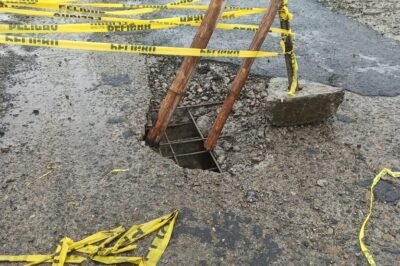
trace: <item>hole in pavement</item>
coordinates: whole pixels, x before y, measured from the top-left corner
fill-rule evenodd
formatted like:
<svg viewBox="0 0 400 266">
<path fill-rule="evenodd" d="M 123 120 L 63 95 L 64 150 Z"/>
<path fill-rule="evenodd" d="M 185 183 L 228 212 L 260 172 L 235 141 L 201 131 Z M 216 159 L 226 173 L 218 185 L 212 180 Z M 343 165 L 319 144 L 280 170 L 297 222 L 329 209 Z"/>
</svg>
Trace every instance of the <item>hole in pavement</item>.
<svg viewBox="0 0 400 266">
<path fill-rule="evenodd" d="M 179 107 L 174 114 L 158 147 L 152 147 L 153 150 L 159 153 L 163 156 L 172 160 L 181 167 L 191 169 L 199 169 L 217 172 L 221 172 L 221 169 L 213 153 L 204 149 L 203 144 L 205 139 L 203 134 L 196 121 L 196 115 L 207 109 L 217 105 L 218 104 L 204 104 L 193 106 Z M 157 117 L 158 109 L 154 109 L 150 111 L 148 121 L 150 122 L 146 126 L 146 132 L 149 130 Z"/>
<path fill-rule="evenodd" d="M 235 104 L 234 109 L 227 122 L 216 147 L 213 152 L 223 172 L 236 173 L 253 165 L 259 164 L 262 160 L 276 148 L 281 141 L 286 141 L 286 137 L 279 132 L 287 129 L 277 129 L 269 128 L 266 121 L 264 105 L 266 100 L 269 77 L 251 74 L 240 97 L 239 101 Z M 188 85 L 186 94 L 179 106 L 191 106 L 191 111 L 202 134 L 206 136 L 214 121 L 220 104 L 214 105 L 209 103 L 220 103 L 225 100 L 230 85 L 237 73 L 237 65 L 206 60 L 201 60 Z M 158 109 L 175 77 L 175 74 L 183 59 L 172 57 L 160 57 L 150 56 L 145 59 L 149 67 L 148 84 L 152 95 L 150 108 Z M 184 115 L 184 109 L 180 108 L 176 111 L 183 113 L 174 117 L 175 124 L 188 122 L 190 117 Z M 148 113 L 148 121 L 151 126 L 157 112 Z M 167 147 L 162 147 L 164 154 L 171 151 Z"/>
</svg>

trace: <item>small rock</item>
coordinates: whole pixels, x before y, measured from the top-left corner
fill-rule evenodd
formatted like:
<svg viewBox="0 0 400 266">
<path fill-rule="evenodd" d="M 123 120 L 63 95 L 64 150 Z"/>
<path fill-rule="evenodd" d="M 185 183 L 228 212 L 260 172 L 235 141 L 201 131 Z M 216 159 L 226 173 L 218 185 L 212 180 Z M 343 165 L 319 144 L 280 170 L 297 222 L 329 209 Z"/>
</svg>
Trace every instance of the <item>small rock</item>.
<svg viewBox="0 0 400 266">
<path fill-rule="evenodd" d="M 328 246 L 326 249 L 326 253 L 331 256 L 338 256 L 336 255 L 340 252 L 340 248 L 337 246 Z"/>
<path fill-rule="evenodd" d="M 122 134 L 125 139 L 127 139 L 133 137 L 135 133 L 133 130 L 129 129 L 125 131 L 122 133 Z"/>
<path fill-rule="evenodd" d="M 258 163 L 264 160 L 264 156 L 260 155 L 259 155 L 252 157 L 251 160 L 253 163 Z"/>
<path fill-rule="evenodd" d="M 231 143 L 230 143 L 227 141 L 226 141 L 222 143 L 222 147 L 225 151 L 229 151 L 232 147 Z"/>
<path fill-rule="evenodd" d="M 197 68 L 197 72 L 202 75 L 204 75 L 208 73 L 211 69 L 210 69 L 209 65 L 201 65 Z"/>
<path fill-rule="evenodd" d="M 40 110 L 37 109 L 33 110 L 32 114 L 33 113 L 35 115 L 39 115 L 39 111 Z"/>
<path fill-rule="evenodd" d="M 303 240 L 305 241 L 302 241 L 302 245 L 307 248 L 311 245 L 310 244 L 307 240 Z"/>
<path fill-rule="evenodd" d="M 333 235 L 334 231 L 333 228 L 330 227 L 326 230 L 326 234 L 329 235 Z"/>
<path fill-rule="evenodd" d="M 246 193 L 245 197 L 247 202 L 252 203 L 256 202 L 258 198 L 257 192 L 254 190 L 248 190 Z"/>
<path fill-rule="evenodd" d="M 204 116 L 199 117 L 196 122 L 199 129 L 202 133 L 203 135 L 207 135 L 210 127 L 212 124 L 212 119 L 211 117 L 207 115 L 202 115 Z"/>
<path fill-rule="evenodd" d="M 117 117 L 112 117 L 107 119 L 107 123 L 112 124 L 117 124 L 121 123 L 126 122 L 126 118 L 125 118 L 121 116 L 115 116 Z"/>
<path fill-rule="evenodd" d="M 215 155 L 218 157 L 223 156 L 225 155 L 225 151 L 223 150 L 221 146 L 217 145 L 214 150 Z"/>
<path fill-rule="evenodd" d="M 365 10 L 364 13 L 363 11 L 364 15 L 369 15 L 373 16 L 374 15 L 378 15 L 382 13 L 383 13 L 383 11 L 379 9 L 367 9 L 369 10 Z"/>
<path fill-rule="evenodd" d="M 257 133 L 257 136 L 260 138 L 264 138 L 265 136 L 264 129 L 259 129 Z"/>
<path fill-rule="evenodd" d="M 8 153 L 10 150 L 10 148 L 0 148 L 0 153 Z"/>
<path fill-rule="evenodd" d="M 240 152 L 241 150 L 240 146 L 236 145 L 234 146 L 233 147 L 233 151 L 236 152 Z"/>
<path fill-rule="evenodd" d="M 328 181 L 324 179 L 321 179 L 317 181 L 317 185 L 321 187 L 323 187 L 327 185 L 328 183 Z"/>
<path fill-rule="evenodd" d="M 385 233 L 387 234 L 383 234 L 382 239 L 389 242 L 394 242 L 395 240 L 395 239 L 392 235 Z"/>
<path fill-rule="evenodd" d="M 377 185 L 375 189 L 375 194 L 378 200 L 385 202 L 388 202 L 393 203 L 400 200 L 400 191 L 399 186 L 389 181 L 383 180 L 381 180 Z"/>
<path fill-rule="evenodd" d="M 337 120 L 344 123 L 352 123 L 356 122 L 356 120 L 348 116 L 343 114 L 337 113 L 336 116 Z"/>
<path fill-rule="evenodd" d="M 219 156 L 217 160 L 219 164 L 221 164 L 225 162 L 226 158 L 223 154 L 222 156 Z"/>
</svg>

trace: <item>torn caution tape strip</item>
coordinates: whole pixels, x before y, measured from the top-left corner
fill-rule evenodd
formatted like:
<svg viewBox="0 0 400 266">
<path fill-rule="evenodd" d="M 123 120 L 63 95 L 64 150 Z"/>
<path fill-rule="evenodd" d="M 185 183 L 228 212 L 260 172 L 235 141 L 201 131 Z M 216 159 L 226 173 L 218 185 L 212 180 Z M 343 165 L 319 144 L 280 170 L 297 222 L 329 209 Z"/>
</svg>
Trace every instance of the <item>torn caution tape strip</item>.
<svg viewBox="0 0 400 266">
<path fill-rule="evenodd" d="M 101 231 L 76 242 L 71 239 L 66 237 L 61 240 L 54 253 L 46 255 L 0 255 L 0 262 L 28 262 L 28 265 L 35 265 L 43 263 L 53 263 L 53 265 L 61 266 L 66 263 L 79 264 L 89 260 L 105 264 L 114 264 L 129 263 L 144 266 L 152 266 L 156 265 L 165 251 L 171 238 L 175 222 L 179 212 L 176 210 L 171 213 L 143 224 L 135 225 L 126 231 L 122 226 L 108 231 Z M 121 254 L 137 250 L 137 241 L 155 232 L 157 232 L 147 253 L 144 257 L 130 256 L 124 256 Z"/>
<path fill-rule="evenodd" d="M 386 175 L 388 175 L 394 178 L 400 178 L 400 172 L 395 172 L 387 168 L 384 168 L 373 180 L 372 184 L 370 188 L 370 204 L 368 213 L 363 223 L 362 224 L 359 234 L 359 242 L 361 250 L 368 262 L 370 266 L 376 266 L 376 263 L 370 251 L 367 247 L 364 242 L 365 232 L 365 228 L 369 221 L 371 216 L 372 216 L 372 212 L 374 199 L 374 189 L 375 187 L 382 178 Z"/>
<path fill-rule="evenodd" d="M 133 44 L 125 44 L 78 41 L 49 39 L 45 38 L 23 37 L 8 35 L 0 35 L 0 44 L 6 44 L 28 46 L 46 47 L 93 51 L 116 52 L 126 53 L 159 55 L 180 56 L 209 57 L 249 58 L 258 58 L 273 57 L 281 55 L 282 53 L 275 52 L 257 51 L 231 50 L 204 49 L 188 48 L 174 47 L 141 45 Z"/>
</svg>

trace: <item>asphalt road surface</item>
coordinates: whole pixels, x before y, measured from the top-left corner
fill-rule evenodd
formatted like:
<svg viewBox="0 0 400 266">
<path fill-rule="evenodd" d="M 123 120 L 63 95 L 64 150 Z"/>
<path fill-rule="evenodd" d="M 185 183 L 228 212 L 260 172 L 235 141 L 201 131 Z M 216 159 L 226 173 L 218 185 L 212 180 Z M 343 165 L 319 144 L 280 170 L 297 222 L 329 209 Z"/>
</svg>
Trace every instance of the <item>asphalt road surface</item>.
<svg viewBox="0 0 400 266">
<path fill-rule="evenodd" d="M 396 96 L 400 94 L 400 61 L 399 42 L 385 37 L 381 34 L 354 20 L 333 12 L 314 0 L 289 1 L 289 7 L 294 16 L 292 23 L 293 29 L 297 33 L 296 44 L 301 78 L 341 87 L 358 94 L 372 96 Z M 143 39 L 143 43 L 156 45 L 189 46 L 196 30 L 190 27 L 181 27 L 177 29 L 173 29 L 151 32 Z M 229 49 L 247 49 L 250 43 L 254 33 L 241 31 L 228 31 L 216 30 L 209 45 L 210 48 Z M 271 76 L 286 76 L 283 58 L 259 59 L 252 70 L 256 73 Z M 262 7 L 267 5 L 267 1 L 256 1 L 230 0 L 229 5 Z M 264 46 L 264 50 L 278 49 L 279 38 L 270 37 Z M 240 22 L 251 24 L 258 24 L 261 16 L 252 16 L 234 20 Z M 173 10 L 160 13 L 165 17 L 188 14 L 183 10 Z M 240 60 L 221 59 L 239 64 Z M 160 0 L 150 0 L 149 3 L 160 3 Z"/>
</svg>

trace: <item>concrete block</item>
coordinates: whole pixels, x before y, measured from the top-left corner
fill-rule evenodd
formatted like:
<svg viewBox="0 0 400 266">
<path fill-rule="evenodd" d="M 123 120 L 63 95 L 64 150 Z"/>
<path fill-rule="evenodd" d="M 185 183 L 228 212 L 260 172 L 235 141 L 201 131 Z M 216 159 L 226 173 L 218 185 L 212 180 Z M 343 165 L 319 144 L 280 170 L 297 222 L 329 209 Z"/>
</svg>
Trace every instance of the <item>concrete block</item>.
<svg viewBox="0 0 400 266">
<path fill-rule="evenodd" d="M 277 126 L 289 126 L 311 124 L 321 122 L 335 115 L 338 108 L 343 101 L 344 97 L 344 90 L 342 89 L 322 84 L 305 81 L 299 81 L 302 90 L 297 92 L 295 96 L 288 96 L 288 83 L 287 79 L 281 78 L 275 78 L 270 81 L 268 89 L 267 105 L 266 107 L 267 117 L 272 125 Z"/>
</svg>

